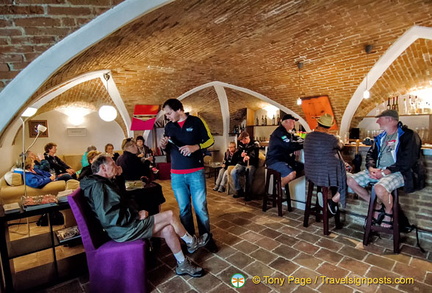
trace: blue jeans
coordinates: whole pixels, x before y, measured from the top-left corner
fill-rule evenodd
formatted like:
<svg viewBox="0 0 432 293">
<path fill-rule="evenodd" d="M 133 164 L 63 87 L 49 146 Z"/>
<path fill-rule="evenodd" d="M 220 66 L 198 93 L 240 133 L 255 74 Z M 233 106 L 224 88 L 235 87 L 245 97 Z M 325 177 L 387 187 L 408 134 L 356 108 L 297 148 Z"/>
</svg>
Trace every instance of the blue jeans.
<svg viewBox="0 0 432 293">
<path fill-rule="evenodd" d="M 171 182 L 172 188 L 180 209 L 180 220 L 189 234 L 193 235 L 195 234 L 194 223 L 192 213 L 192 203 L 194 208 L 200 235 L 206 233 L 210 233 L 210 227 L 206 196 L 206 188 L 205 173 L 203 169 L 195 172 L 187 174 L 175 174 L 171 173 Z"/>
<path fill-rule="evenodd" d="M 236 164 L 234 168 L 231 172 L 232 179 L 233 179 L 235 190 L 238 191 L 242 188 L 240 184 L 240 176 L 245 173 L 245 172 L 248 168 L 249 171 L 247 180 L 250 187 L 252 185 L 254 174 L 256 169 L 255 166 L 249 165 L 251 166 L 246 166 L 238 164 Z"/>
</svg>

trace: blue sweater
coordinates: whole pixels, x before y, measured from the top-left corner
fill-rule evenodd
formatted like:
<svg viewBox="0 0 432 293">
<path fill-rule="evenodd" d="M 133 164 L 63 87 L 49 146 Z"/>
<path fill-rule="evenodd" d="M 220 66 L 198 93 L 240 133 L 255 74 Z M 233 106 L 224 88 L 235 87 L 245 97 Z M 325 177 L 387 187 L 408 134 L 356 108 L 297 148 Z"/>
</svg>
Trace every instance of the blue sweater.
<svg viewBox="0 0 432 293">
<path fill-rule="evenodd" d="M 26 170 L 25 177 L 26 185 L 35 188 L 40 188 L 44 187 L 47 183 L 51 182 L 51 175 L 49 172 L 38 169 L 34 169 L 34 170 L 37 174 L 27 171 Z"/>
</svg>

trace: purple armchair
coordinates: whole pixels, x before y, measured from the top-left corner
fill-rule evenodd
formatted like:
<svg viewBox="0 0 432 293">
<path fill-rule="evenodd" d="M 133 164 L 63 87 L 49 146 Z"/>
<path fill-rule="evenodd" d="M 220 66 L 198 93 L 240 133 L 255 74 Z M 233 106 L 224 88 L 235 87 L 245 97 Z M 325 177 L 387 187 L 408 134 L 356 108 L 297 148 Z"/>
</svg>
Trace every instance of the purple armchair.
<svg viewBox="0 0 432 293">
<path fill-rule="evenodd" d="M 138 240 L 120 243 L 110 239 L 103 229 L 98 221 L 94 219 L 93 213 L 88 205 L 81 189 L 77 189 L 74 193 L 68 196 L 68 200 L 80 231 L 86 255 L 89 273 L 90 289 L 92 293 L 105 292 L 103 293 L 114 292 L 146 292 L 146 266 L 145 262 L 146 248 L 146 242 L 143 240 Z"/>
</svg>

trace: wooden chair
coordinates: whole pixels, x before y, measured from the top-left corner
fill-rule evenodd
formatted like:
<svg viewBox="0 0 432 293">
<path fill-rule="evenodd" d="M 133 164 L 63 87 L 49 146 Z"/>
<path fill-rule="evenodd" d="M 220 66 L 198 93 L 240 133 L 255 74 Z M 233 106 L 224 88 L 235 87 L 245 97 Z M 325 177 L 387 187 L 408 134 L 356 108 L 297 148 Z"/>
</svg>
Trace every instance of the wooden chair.
<svg viewBox="0 0 432 293">
<path fill-rule="evenodd" d="M 309 216 L 314 214 L 316 218 L 316 222 L 319 222 L 322 217 L 323 223 L 323 235 L 330 235 L 329 228 L 329 221 L 328 200 L 328 196 L 332 194 L 330 188 L 331 187 L 317 186 L 317 193 L 316 200 L 314 205 L 312 205 L 312 199 L 314 187 L 315 186 L 312 181 L 308 180 L 308 190 L 305 209 L 303 226 L 308 228 Z M 335 218 L 335 222 L 336 228 L 341 228 L 340 217 L 340 213 L 338 208 Z M 323 207 L 320 206 L 318 202 L 318 192 L 321 192 L 323 196 Z"/>
<path fill-rule="evenodd" d="M 266 173 L 267 173 L 266 177 L 265 192 L 263 199 L 263 205 L 262 210 L 265 212 L 268 208 L 268 201 L 272 201 L 272 208 L 277 206 L 278 210 L 278 216 L 283 216 L 282 209 L 282 205 L 283 201 L 287 200 L 287 210 L 292 212 L 291 199 L 288 183 L 285 187 L 287 198 L 283 200 L 283 192 L 281 184 L 281 175 L 279 172 L 272 169 L 266 168 Z M 269 192 L 270 186 L 270 182 L 272 182 L 272 187 L 271 192 Z"/>
<path fill-rule="evenodd" d="M 394 253 L 400 253 L 400 238 L 399 215 L 399 211 L 400 207 L 399 203 L 398 190 L 396 189 L 392 192 L 393 200 L 393 224 L 391 228 L 387 228 L 376 225 L 372 225 L 372 220 L 377 199 L 376 193 L 375 192 L 374 187 L 372 187 L 371 196 L 369 203 L 368 213 L 366 220 L 366 225 L 363 240 L 363 244 L 367 246 L 370 241 L 370 236 L 372 231 L 388 233 L 389 234 L 393 234 L 393 249 Z"/>
</svg>

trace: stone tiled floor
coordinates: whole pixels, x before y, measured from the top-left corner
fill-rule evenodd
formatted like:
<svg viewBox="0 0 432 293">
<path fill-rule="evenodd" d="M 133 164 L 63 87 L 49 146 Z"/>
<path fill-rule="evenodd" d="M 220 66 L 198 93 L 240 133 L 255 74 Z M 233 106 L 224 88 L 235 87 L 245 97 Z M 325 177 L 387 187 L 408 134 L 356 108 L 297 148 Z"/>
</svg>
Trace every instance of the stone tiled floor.
<svg viewBox="0 0 432 293">
<path fill-rule="evenodd" d="M 362 244 L 363 230 L 360 224 L 346 223 L 342 229 L 333 231 L 330 236 L 322 236 L 322 223 L 317 223 L 311 218 L 311 225 L 307 228 L 303 227 L 303 211 L 297 210 L 289 213 L 285 212 L 283 217 L 278 217 L 275 208 L 263 213 L 261 209 L 261 201 L 257 200 L 247 203 L 240 199 L 234 199 L 230 196 L 212 191 L 210 178 L 208 202 L 211 218 L 212 231 L 219 248 L 218 253 L 212 253 L 203 248 L 190 257 L 206 269 L 207 274 L 200 279 L 174 275 L 175 259 L 164 244 L 161 248 L 156 260 L 149 269 L 149 280 L 152 292 L 333 292 L 413 292 L 432 292 L 432 267 L 430 252 L 423 253 L 417 248 L 405 243 L 402 248 L 402 253 L 397 255 L 392 253 L 392 241 L 388 236 L 383 235 L 365 248 Z M 87 292 L 86 278 L 80 278 L 49 288 L 44 292 Z M 179 211 L 168 181 L 161 181 L 167 201 L 162 208 Z M 258 275 L 263 281 L 265 276 L 284 279 L 284 284 L 254 284 L 250 278 Z M 242 288 L 236 289 L 231 285 L 230 280 L 235 273 L 241 273 L 247 277 L 245 284 Z M 358 281 L 363 277 L 369 278 L 374 284 L 340 284 L 345 281 Z M 413 278 L 413 284 L 390 284 L 402 277 Z M 422 243 L 426 251 L 431 251 L 432 247 L 429 243 Z M 288 278 L 295 278 L 289 285 Z M 409 282 L 408 278 L 400 280 Z"/>
</svg>

